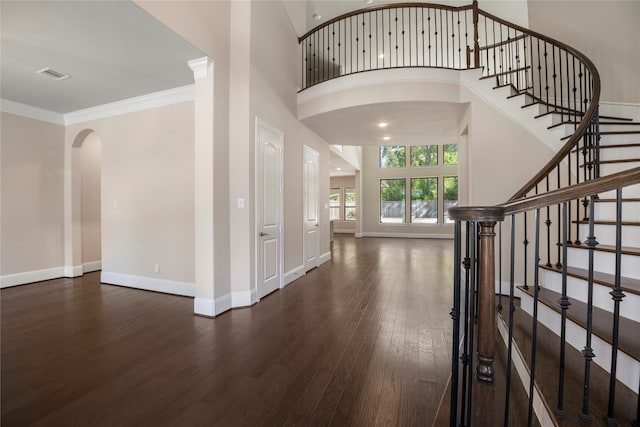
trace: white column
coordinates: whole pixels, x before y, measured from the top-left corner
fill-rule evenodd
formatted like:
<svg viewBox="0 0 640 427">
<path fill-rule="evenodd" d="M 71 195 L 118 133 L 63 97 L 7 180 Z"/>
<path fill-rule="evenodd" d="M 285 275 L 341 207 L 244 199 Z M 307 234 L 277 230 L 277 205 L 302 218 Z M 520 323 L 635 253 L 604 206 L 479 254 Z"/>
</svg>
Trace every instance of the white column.
<svg viewBox="0 0 640 427">
<path fill-rule="evenodd" d="M 195 220 L 195 287 L 194 314 L 212 317 L 217 314 L 215 308 L 214 273 L 214 259 L 215 255 L 214 246 L 214 63 L 208 56 L 187 62 L 194 73 L 195 85 L 194 126 L 195 147 L 194 180 Z"/>
</svg>

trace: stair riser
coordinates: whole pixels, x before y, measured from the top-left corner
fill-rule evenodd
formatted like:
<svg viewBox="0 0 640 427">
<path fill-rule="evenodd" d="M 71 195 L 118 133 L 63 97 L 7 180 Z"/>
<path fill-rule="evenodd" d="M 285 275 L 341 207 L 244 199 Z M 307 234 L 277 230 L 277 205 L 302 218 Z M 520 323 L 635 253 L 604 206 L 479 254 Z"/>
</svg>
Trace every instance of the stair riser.
<svg viewBox="0 0 640 427">
<path fill-rule="evenodd" d="M 615 253 L 599 251 L 595 251 L 594 256 L 594 270 L 597 271 L 610 274 L 615 274 Z M 622 254 L 621 263 L 621 273 L 623 277 L 638 277 L 640 270 L 640 256 Z M 573 248 L 568 248 L 568 267 L 588 268 L 589 251 L 585 249 Z"/>
<path fill-rule="evenodd" d="M 640 148 L 634 147 L 627 147 L 623 148 L 606 148 L 600 149 L 600 161 L 615 160 L 635 158 L 640 158 Z"/>
<path fill-rule="evenodd" d="M 600 131 L 602 132 L 613 131 L 640 131 L 640 125 L 617 124 L 613 125 L 614 124 L 610 125 L 609 124 L 605 125 L 601 124 L 600 127 Z"/>
<path fill-rule="evenodd" d="M 632 390 L 637 390 L 640 380 L 640 363 L 623 352 L 619 351 L 617 359 L 617 373 L 616 378 Z M 595 354 L 593 361 L 595 363 L 610 373 L 611 359 L 611 346 L 597 336 L 592 335 L 592 347 Z M 538 321 L 558 335 L 560 335 L 561 318 L 560 314 L 541 303 L 538 303 Z M 583 328 L 567 319 L 566 336 L 566 342 L 581 352 L 584 348 L 586 340 L 586 332 Z M 521 306 L 529 315 L 533 316 L 533 299 L 528 295 L 522 293 Z"/>
<path fill-rule="evenodd" d="M 600 225 L 596 224 L 594 227 L 594 234 L 598 243 L 605 245 L 615 245 L 615 226 L 609 225 Z M 623 226 L 622 235 L 622 246 L 633 247 L 640 247 L 640 226 Z M 584 241 L 589 234 L 588 224 L 581 224 L 579 228 L 580 235 L 580 239 Z M 636 275 L 632 277 L 639 277 Z"/>
<path fill-rule="evenodd" d="M 640 133 L 634 133 L 630 134 L 601 134 L 600 143 L 605 145 L 608 144 L 638 143 L 640 143 Z M 636 149 L 636 154 L 640 155 L 640 149 Z"/>
<path fill-rule="evenodd" d="M 640 162 L 633 163 L 623 163 L 612 165 L 600 165 L 600 176 L 606 176 L 616 172 L 621 172 L 630 169 L 635 166 L 640 166 Z M 640 197 L 640 184 L 634 184 L 623 188 L 622 193 L 623 197 Z M 615 198 L 617 193 L 613 190 L 600 194 L 600 198 Z"/>
<path fill-rule="evenodd" d="M 616 204 L 612 202 L 605 203 L 595 203 L 595 218 L 599 220 L 606 220 L 615 221 L 616 217 Z M 640 202 L 624 202 L 622 208 L 622 217 L 623 221 L 640 221 Z"/>
<path fill-rule="evenodd" d="M 625 292 L 625 296 L 620 305 L 620 315 L 635 321 L 640 322 L 640 296 L 636 294 Z M 610 296 L 611 288 L 594 283 L 593 292 L 593 305 L 613 313 L 614 307 L 614 302 Z M 570 298 L 586 303 L 588 299 L 588 287 L 586 281 L 572 277 L 567 277 L 567 294 Z M 544 287 L 558 293 L 562 293 L 562 278 L 561 274 L 545 270 L 541 270 L 544 272 L 542 278 Z"/>
<path fill-rule="evenodd" d="M 629 198 L 636 197 L 636 198 L 640 197 L 640 184 L 635 184 L 630 186 L 624 187 L 622 192 L 623 198 Z M 600 198 L 607 198 L 614 199 L 616 196 L 616 191 L 615 190 L 611 191 L 605 192 L 599 195 Z M 630 209 L 640 209 L 640 205 L 636 204 L 635 206 L 630 204 Z"/>
</svg>

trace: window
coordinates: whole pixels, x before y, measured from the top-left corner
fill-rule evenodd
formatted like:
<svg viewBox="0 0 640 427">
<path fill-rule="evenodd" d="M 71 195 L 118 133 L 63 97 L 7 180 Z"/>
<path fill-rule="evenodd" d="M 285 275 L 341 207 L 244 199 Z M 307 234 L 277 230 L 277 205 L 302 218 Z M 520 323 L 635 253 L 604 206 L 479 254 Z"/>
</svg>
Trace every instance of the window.
<svg viewBox="0 0 640 427">
<path fill-rule="evenodd" d="M 379 161 L 380 168 L 402 168 L 406 166 L 405 147 L 403 146 L 381 146 L 380 149 L 380 163 Z"/>
<path fill-rule="evenodd" d="M 436 166 L 438 163 L 438 145 L 424 145 L 420 146 L 410 146 L 411 166 L 415 167 L 426 166 Z"/>
<path fill-rule="evenodd" d="M 340 210 L 341 188 L 330 188 L 329 202 L 330 220 L 340 220 Z"/>
<path fill-rule="evenodd" d="M 405 223 L 405 203 L 406 183 L 406 179 L 382 179 L 380 182 L 380 223 Z"/>
<path fill-rule="evenodd" d="M 356 220 L 356 197 L 355 188 L 346 187 L 344 191 L 344 216 L 345 220 Z"/>
<path fill-rule="evenodd" d="M 432 177 L 430 178 L 411 178 L 411 223 L 437 223 L 438 219 L 438 177 Z"/>
<path fill-rule="evenodd" d="M 452 176 L 443 178 L 444 194 L 444 223 L 450 223 L 455 222 L 450 219 L 448 213 L 448 208 L 457 206 L 458 200 L 458 176 Z"/>
<path fill-rule="evenodd" d="M 458 165 L 458 144 L 443 144 L 443 165 Z"/>
</svg>

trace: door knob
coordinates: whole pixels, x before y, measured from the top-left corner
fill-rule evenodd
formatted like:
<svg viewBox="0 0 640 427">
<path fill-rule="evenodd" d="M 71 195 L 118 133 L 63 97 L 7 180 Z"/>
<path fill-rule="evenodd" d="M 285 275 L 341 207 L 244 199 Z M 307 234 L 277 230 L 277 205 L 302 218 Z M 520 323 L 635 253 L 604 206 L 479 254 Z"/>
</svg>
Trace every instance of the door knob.
<svg viewBox="0 0 640 427">
<path fill-rule="evenodd" d="M 260 236 L 262 237 L 270 235 L 269 234 L 264 232 L 260 232 Z"/>
</svg>

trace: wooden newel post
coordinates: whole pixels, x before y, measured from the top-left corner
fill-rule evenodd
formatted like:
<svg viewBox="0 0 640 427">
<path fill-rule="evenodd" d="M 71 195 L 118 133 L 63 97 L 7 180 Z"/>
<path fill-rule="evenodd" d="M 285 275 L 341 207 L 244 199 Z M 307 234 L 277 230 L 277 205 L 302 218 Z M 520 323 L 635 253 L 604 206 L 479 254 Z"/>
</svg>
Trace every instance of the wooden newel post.
<svg viewBox="0 0 640 427">
<path fill-rule="evenodd" d="M 483 382 L 492 383 L 494 379 L 494 369 L 493 364 L 495 352 L 496 330 L 495 291 L 495 253 L 494 246 L 496 221 L 479 221 L 480 228 L 479 237 L 480 241 L 479 256 L 478 307 L 478 321 L 477 325 L 478 331 L 477 353 L 478 361 L 476 368 L 477 379 Z"/>
<path fill-rule="evenodd" d="M 474 39 L 474 46 L 473 50 L 474 54 L 474 64 L 475 68 L 480 68 L 480 61 L 479 38 L 479 32 L 478 28 L 479 16 L 479 11 L 478 0 L 473 0 L 472 4 L 473 10 Z"/>
</svg>

